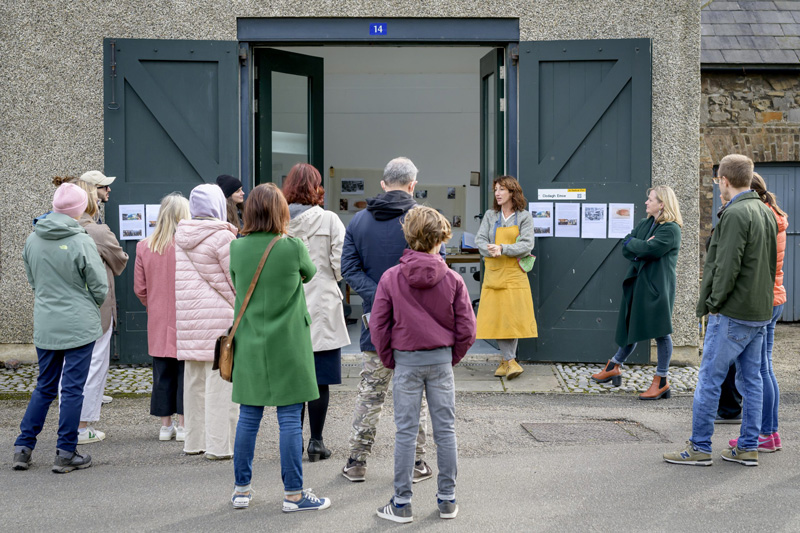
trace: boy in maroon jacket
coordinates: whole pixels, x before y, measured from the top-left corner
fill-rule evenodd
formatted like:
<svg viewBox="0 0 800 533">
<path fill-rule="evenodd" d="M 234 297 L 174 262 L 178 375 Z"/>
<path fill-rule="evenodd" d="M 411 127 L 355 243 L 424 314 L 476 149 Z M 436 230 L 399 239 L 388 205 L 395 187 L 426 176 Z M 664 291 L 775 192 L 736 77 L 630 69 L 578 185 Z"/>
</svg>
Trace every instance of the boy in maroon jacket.
<svg viewBox="0 0 800 533">
<path fill-rule="evenodd" d="M 415 448 L 423 390 L 427 399 L 438 452 L 438 505 L 440 518 L 455 518 L 458 511 L 455 499 L 455 482 L 457 471 L 457 450 L 455 430 L 455 387 L 452 367 L 462 359 L 476 338 L 476 320 L 465 284 L 462 278 L 449 268 L 439 254 L 441 244 L 447 242 L 452 235 L 449 221 L 434 209 L 427 207 L 417 207 L 408 211 L 403 224 L 404 234 L 410 248 L 405 250 L 399 264 L 387 270 L 380 279 L 371 312 L 369 324 L 372 341 L 385 367 L 394 369 L 393 390 L 395 421 L 396 425 L 394 495 L 387 505 L 378 509 L 378 516 L 392 521 L 404 523 L 413 521 L 411 505 Z"/>
</svg>

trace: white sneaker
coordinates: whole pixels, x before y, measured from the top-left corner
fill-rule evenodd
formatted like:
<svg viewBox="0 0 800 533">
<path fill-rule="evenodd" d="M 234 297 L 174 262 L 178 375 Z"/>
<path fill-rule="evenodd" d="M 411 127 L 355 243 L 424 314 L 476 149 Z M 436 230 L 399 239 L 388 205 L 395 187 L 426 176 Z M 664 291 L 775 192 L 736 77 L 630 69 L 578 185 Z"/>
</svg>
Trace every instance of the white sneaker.
<svg viewBox="0 0 800 533">
<path fill-rule="evenodd" d="M 162 426 L 159 433 L 159 441 L 169 441 L 176 437 L 176 430 L 174 425 L 168 426 Z"/>
<path fill-rule="evenodd" d="M 101 441 L 105 439 L 105 433 L 100 431 L 95 430 L 93 427 L 89 427 L 84 431 L 79 430 L 78 435 L 78 440 L 77 444 L 87 444 Z"/>
<path fill-rule="evenodd" d="M 111 396 L 103 395 L 102 398 L 102 404 L 107 404 L 111 403 L 113 399 Z"/>
<path fill-rule="evenodd" d="M 178 426 L 176 430 L 175 440 L 179 442 L 184 442 L 185 440 L 186 435 L 186 431 L 184 427 L 182 426 Z"/>
</svg>

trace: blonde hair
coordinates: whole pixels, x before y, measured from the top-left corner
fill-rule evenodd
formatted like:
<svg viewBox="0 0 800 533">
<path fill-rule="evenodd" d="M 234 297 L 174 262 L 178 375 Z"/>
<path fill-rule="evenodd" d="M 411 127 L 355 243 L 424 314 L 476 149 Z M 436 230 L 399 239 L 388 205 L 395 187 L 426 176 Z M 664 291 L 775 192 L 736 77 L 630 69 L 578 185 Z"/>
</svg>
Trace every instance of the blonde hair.
<svg viewBox="0 0 800 533">
<path fill-rule="evenodd" d="M 663 205 L 661 212 L 655 221 L 660 224 L 668 222 L 675 222 L 682 228 L 683 222 L 677 198 L 672 188 L 665 185 L 660 185 L 647 190 L 648 197 L 651 191 L 656 192 L 656 197 Z"/>
<path fill-rule="evenodd" d="M 429 252 L 436 246 L 448 241 L 452 236 L 450 221 L 433 208 L 425 206 L 418 206 L 408 211 L 402 224 L 404 235 L 409 247 L 414 250 L 424 252 Z"/>
<path fill-rule="evenodd" d="M 145 239 L 147 247 L 152 251 L 160 255 L 172 244 L 179 221 L 191 218 L 189 206 L 189 201 L 179 192 L 174 192 L 164 197 L 161 202 L 160 209 L 155 228 L 153 234 Z M 144 222 L 149 224 L 149 220 Z"/>
<path fill-rule="evenodd" d="M 98 206 L 98 200 L 97 189 L 95 185 L 79 179 L 75 183 L 87 193 L 88 199 L 87 205 L 85 212 L 93 219 L 95 219 L 99 211 Z M 66 183 L 67 181 L 62 182 Z"/>
</svg>

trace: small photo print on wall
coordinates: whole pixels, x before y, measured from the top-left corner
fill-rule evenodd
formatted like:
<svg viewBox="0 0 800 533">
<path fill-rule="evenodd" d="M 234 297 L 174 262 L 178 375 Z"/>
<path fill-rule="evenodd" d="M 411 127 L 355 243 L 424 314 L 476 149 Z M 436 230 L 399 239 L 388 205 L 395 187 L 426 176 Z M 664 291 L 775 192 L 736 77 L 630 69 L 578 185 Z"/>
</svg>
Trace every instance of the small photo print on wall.
<svg viewBox="0 0 800 533">
<path fill-rule="evenodd" d="M 415 199 L 427 199 L 428 195 L 428 191 L 426 190 L 416 190 L 414 194 Z"/>
<path fill-rule="evenodd" d="M 456 197 L 456 191 L 455 187 L 448 187 L 447 192 L 447 199 L 455 199 Z"/>
<path fill-rule="evenodd" d="M 341 184 L 341 194 L 346 195 L 364 195 L 364 179 L 342 179 Z"/>
<path fill-rule="evenodd" d="M 452 220 L 452 227 L 456 228 L 460 228 L 461 226 L 461 216 L 457 215 L 453 215 Z"/>
<path fill-rule="evenodd" d="M 339 210 L 342 211 L 347 211 L 348 209 L 348 200 L 347 198 L 343 198 L 339 200 Z"/>
</svg>

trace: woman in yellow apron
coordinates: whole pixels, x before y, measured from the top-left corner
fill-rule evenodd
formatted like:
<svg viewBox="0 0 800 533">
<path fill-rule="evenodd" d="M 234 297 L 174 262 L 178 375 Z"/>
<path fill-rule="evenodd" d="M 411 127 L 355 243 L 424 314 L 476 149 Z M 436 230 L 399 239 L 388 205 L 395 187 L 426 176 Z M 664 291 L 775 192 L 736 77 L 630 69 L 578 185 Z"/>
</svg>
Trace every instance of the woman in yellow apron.
<svg viewBox="0 0 800 533">
<path fill-rule="evenodd" d="M 493 208 L 486 211 L 475 241 L 485 263 L 485 267 L 477 323 L 477 339 L 496 339 L 504 359 L 495 372 L 495 376 L 512 379 L 522 374 L 523 368 L 516 362 L 516 352 L 519 338 L 529 338 L 538 336 L 528 275 L 519 267 L 518 258 L 529 255 L 534 246 L 534 233 L 532 215 L 526 210 L 526 201 L 519 183 L 513 176 L 499 176 L 493 182 L 495 199 Z"/>
</svg>

